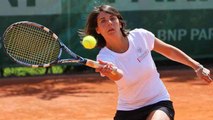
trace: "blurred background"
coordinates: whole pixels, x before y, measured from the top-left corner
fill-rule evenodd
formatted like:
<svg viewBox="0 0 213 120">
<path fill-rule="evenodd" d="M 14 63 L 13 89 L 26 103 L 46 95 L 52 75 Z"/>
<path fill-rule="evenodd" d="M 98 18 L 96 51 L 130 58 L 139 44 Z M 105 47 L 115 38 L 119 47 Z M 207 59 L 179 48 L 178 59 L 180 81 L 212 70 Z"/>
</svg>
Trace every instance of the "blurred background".
<svg viewBox="0 0 213 120">
<path fill-rule="evenodd" d="M 93 69 L 80 65 L 71 64 L 54 66 L 49 68 L 32 68 L 21 66 L 10 59 L 5 53 L 2 41 L 2 37 L 6 28 L 12 23 L 20 21 L 30 21 L 39 23 L 47 27 L 57 34 L 59 37 L 68 47 L 81 56 L 95 60 L 97 54 L 99 50 L 98 49 L 86 50 L 80 43 L 81 39 L 78 35 L 78 31 L 84 28 L 88 13 L 96 6 L 104 4 L 108 4 L 117 8 L 121 13 L 126 21 L 128 29 L 143 28 L 152 32 L 160 39 L 181 49 L 190 56 L 195 59 L 209 64 L 213 63 L 213 0 L 2 0 L 0 6 L 0 32 L 1 36 L 0 45 L 0 67 L 1 77 L 20 76 L 28 76 L 52 74 L 69 74 L 79 72 L 93 72 Z M 164 57 L 153 52 L 154 59 L 158 66 L 162 66 L 176 64 Z M 70 56 L 63 55 L 63 57 L 68 57 Z"/>
</svg>

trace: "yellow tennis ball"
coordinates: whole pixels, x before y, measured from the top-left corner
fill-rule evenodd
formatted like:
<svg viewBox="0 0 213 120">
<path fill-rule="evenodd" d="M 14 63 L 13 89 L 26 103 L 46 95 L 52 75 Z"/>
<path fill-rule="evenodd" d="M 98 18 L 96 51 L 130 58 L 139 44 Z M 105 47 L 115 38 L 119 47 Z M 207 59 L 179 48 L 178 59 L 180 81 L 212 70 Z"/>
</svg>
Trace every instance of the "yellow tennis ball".
<svg viewBox="0 0 213 120">
<path fill-rule="evenodd" d="M 92 49 L 96 46 L 97 42 L 95 38 L 93 36 L 89 35 L 88 35 L 84 37 L 82 41 L 82 45 L 87 49 Z"/>
</svg>

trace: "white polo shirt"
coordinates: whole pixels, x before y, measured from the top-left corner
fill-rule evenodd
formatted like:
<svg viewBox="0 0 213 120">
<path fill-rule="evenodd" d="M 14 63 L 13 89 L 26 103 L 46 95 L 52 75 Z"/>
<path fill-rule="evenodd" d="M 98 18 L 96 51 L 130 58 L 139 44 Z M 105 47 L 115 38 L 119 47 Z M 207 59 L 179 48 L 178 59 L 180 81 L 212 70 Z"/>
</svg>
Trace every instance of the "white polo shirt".
<svg viewBox="0 0 213 120">
<path fill-rule="evenodd" d="M 117 84 L 119 97 L 118 95 L 118 101 L 117 110 L 132 110 L 164 100 L 170 100 L 170 98 L 169 94 L 160 78 L 159 73 L 157 72 L 155 64 L 151 55 L 151 50 L 153 49 L 155 36 L 150 32 L 144 29 L 135 29 L 129 32 L 131 33 L 128 36 L 129 43 L 129 47 L 127 51 L 123 53 L 117 53 L 110 50 L 106 47 L 102 48 L 99 53 L 97 57 L 97 60 L 101 60 L 111 62 L 124 72 L 124 73 L 123 77 L 119 80 L 114 82 Z"/>
</svg>

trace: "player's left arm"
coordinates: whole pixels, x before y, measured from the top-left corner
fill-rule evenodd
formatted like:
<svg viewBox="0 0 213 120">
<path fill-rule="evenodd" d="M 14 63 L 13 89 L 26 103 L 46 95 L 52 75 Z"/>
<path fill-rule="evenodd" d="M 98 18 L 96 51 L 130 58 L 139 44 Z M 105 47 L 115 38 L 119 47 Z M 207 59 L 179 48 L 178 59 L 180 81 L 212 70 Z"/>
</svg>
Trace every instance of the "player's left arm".
<svg viewBox="0 0 213 120">
<path fill-rule="evenodd" d="M 208 83 L 212 82 L 212 79 L 210 77 L 210 71 L 206 68 L 205 68 L 198 62 L 193 59 L 182 51 L 176 47 L 166 43 L 157 38 L 155 38 L 154 46 L 153 50 L 156 52 L 161 54 L 166 57 L 174 61 L 181 63 L 190 67 L 194 69 L 196 73 L 199 78 L 204 80 Z"/>
</svg>

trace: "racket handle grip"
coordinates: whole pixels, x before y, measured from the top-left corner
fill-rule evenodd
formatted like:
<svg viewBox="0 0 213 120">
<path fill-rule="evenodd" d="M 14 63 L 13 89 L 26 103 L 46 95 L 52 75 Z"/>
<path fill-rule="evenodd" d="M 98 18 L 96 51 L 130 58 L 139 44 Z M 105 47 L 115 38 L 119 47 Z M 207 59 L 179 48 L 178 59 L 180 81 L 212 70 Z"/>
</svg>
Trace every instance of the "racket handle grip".
<svg viewBox="0 0 213 120">
<path fill-rule="evenodd" d="M 98 68 L 102 66 L 102 65 L 97 62 L 98 61 L 92 61 L 94 60 L 87 59 L 86 63 L 84 64 L 87 66 L 94 68 Z M 116 74 L 117 70 L 117 69 L 118 68 L 114 67 L 113 66 L 111 74 L 112 73 L 114 76 Z"/>
</svg>

